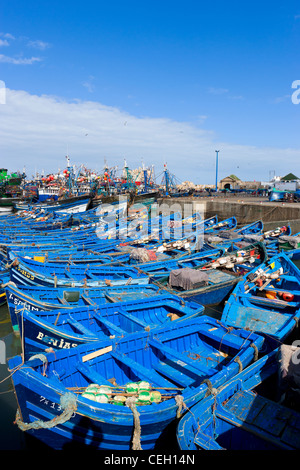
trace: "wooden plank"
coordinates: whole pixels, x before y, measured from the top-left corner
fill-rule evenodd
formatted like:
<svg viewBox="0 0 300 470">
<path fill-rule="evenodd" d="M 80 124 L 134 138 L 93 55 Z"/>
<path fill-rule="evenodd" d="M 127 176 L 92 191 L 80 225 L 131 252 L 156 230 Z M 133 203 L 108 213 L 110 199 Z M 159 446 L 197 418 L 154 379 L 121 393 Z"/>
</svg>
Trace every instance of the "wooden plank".
<svg viewBox="0 0 300 470">
<path fill-rule="evenodd" d="M 112 351 L 112 345 L 101 349 L 97 351 L 95 351 L 82 357 L 82 362 L 85 362 L 89 360 L 93 359 L 109 352 Z"/>
<path fill-rule="evenodd" d="M 81 295 L 81 298 L 88 304 L 92 306 L 96 306 L 97 304 L 91 300 L 91 299 L 84 295 Z"/>
</svg>

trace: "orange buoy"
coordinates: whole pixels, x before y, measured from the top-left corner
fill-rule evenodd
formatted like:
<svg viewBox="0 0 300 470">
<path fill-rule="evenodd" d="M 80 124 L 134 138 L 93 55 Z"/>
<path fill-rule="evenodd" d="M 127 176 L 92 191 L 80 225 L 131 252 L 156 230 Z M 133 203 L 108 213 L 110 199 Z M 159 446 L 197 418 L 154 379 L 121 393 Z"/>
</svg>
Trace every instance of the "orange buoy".
<svg viewBox="0 0 300 470">
<path fill-rule="evenodd" d="M 265 296 L 270 299 L 276 299 L 277 294 L 276 291 L 272 291 L 268 290 L 269 291 L 265 291 Z"/>
<path fill-rule="evenodd" d="M 256 280 L 255 283 L 258 287 L 261 287 L 263 284 L 263 280 L 259 278 L 259 279 Z"/>
<path fill-rule="evenodd" d="M 288 302 L 289 302 L 293 301 L 294 297 L 294 295 L 288 292 L 284 292 L 282 295 L 283 300 L 287 301 Z"/>
</svg>

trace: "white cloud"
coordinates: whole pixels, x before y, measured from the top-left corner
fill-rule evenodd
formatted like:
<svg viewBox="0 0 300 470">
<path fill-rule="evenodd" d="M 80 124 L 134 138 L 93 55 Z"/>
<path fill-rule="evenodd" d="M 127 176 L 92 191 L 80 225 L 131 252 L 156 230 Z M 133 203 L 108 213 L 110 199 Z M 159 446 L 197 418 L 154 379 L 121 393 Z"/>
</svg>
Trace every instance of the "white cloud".
<svg viewBox="0 0 300 470">
<path fill-rule="evenodd" d="M 169 169 L 180 181 L 188 180 L 203 184 L 215 184 L 215 149 L 219 149 L 219 179 L 233 173 L 243 180 L 268 180 L 270 168 L 276 169 L 276 174 L 281 176 L 298 167 L 300 149 L 245 146 L 216 140 L 214 132 L 205 130 L 187 123 L 175 121 L 165 118 L 139 118 L 114 107 L 106 106 L 98 102 L 75 100 L 71 102 L 58 97 L 45 95 L 39 96 L 30 94 L 24 91 L 6 89 L 6 104 L 0 107 L 0 153 L 11 171 L 22 169 L 25 164 L 28 177 L 38 170 L 45 169 L 46 173 L 65 167 L 65 155 L 69 153 L 72 164 L 84 164 L 99 171 L 103 168 L 105 158 L 110 166 L 118 165 L 121 169 L 125 157 L 130 168 L 138 167 L 143 159 L 146 166 L 154 165 L 157 177 L 162 171 L 166 161 Z"/>
<path fill-rule="evenodd" d="M 0 55 L 0 62 L 5 63 L 10 63 L 16 65 L 30 65 L 36 62 L 38 62 L 42 60 L 41 58 L 37 57 L 26 58 L 20 57 L 17 58 L 8 56 L 1 54 Z"/>
<path fill-rule="evenodd" d="M 11 39 L 14 40 L 15 38 L 12 34 L 8 33 L 5 33 L 1 32 L 0 35 L 1 36 L 7 39 Z"/>
<path fill-rule="evenodd" d="M 223 94 L 225 94 L 229 92 L 229 90 L 225 88 L 221 88 L 209 87 L 208 90 L 209 93 L 212 94 L 218 95 Z"/>
<path fill-rule="evenodd" d="M 4 40 L 0 39 L 0 44 L 1 48 L 3 46 L 9 46 L 9 42 L 5 39 Z"/>
<path fill-rule="evenodd" d="M 241 95 L 232 95 L 234 96 L 229 96 L 229 99 L 236 100 L 244 100 L 244 97 Z"/>
<path fill-rule="evenodd" d="M 40 40 L 31 41 L 33 40 L 29 41 L 27 45 L 36 49 L 43 50 L 47 49 L 47 48 L 51 47 L 51 44 Z"/>
<path fill-rule="evenodd" d="M 233 95 L 229 94 L 229 89 L 225 88 L 221 88 L 209 87 L 208 89 L 208 93 L 215 95 L 223 95 L 232 100 L 244 100 L 244 97 L 241 95 Z"/>
<path fill-rule="evenodd" d="M 95 89 L 95 87 L 93 83 L 95 77 L 91 76 L 90 75 L 89 79 L 82 83 L 82 86 L 86 88 L 89 92 L 89 93 L 93 93 Z"/>
</svg>

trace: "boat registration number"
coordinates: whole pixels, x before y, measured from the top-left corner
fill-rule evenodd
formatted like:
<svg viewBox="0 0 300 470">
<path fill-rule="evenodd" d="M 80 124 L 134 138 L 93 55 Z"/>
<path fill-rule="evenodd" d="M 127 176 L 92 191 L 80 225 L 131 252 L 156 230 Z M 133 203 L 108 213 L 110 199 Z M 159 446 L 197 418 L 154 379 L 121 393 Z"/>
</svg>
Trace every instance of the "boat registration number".
<svg viewBox="0 0 300 470">
<path fill-rule="evenodd" d="M 17 269 L 21 274 L 28 278 L 32 280 L 34 280 L 34 276 L 18 266 Z"/>
</svg>

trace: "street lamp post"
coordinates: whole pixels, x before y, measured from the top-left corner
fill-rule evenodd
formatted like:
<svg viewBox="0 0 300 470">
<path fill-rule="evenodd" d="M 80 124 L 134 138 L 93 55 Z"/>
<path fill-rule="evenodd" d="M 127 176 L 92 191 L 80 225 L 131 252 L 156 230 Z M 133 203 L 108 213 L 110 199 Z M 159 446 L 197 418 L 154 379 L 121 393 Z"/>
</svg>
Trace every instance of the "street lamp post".
<svg viewBox="0 0 300 470">
<path fill-rule="evenodd" d="M 217 184 L 218 182 L 218 156 L 219 150 L 215 150 L 216 154 L 216 178 L 215 189 L 217 192 L 218 188 Z"/>
</svg>

